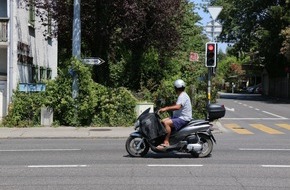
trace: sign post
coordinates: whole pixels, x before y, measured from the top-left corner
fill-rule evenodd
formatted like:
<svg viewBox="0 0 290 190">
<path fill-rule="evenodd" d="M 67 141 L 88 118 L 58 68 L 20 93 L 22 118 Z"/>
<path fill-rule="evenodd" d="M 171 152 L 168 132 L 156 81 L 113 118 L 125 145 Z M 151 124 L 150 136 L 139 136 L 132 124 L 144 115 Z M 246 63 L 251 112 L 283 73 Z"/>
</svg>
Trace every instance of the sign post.
<svg viewBox="0 0 290 190">
<path fill-rule="evenodd" d="M 220 34 L 222 30 L 222 26 L 220 23 L 216 22 L 215 21 L 223 8 L 224 7 L 216 6 L 210 6 L 209 5 L 208 10 L 210 14 L 212 19 L 213 19 L 211 22 L 207 23 L 206 28 L 206 32 L 210 34 L 212 39 L 212 42 L 215 43 L 215 37 L 219 35 Z M 210 67 L 208 67 L 208 80 L 207 97 L 207 104 L 209 105 L 211 101 L 211 78 L 212 72 L 214 68 Z M 217 48 L 217 46 L 216 45 L 215 48 L 215 52 Z M 207 48 L 207 45 L 206 43 L 206 47 Z M 208 50 L 206 49 L 206 51 Z M 205 64 L 207 64 L 206 62 Z"/>
</svg>

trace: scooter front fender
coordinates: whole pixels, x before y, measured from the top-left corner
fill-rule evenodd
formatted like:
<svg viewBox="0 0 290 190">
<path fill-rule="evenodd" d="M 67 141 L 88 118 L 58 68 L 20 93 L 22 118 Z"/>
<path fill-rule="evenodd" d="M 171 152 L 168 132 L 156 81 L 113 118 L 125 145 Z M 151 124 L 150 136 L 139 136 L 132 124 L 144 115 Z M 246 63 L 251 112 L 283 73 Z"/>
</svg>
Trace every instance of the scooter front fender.
<svg viewBox="0 0 290 190">
<path fill-rule="evenodd" d="M 130 134 L 131 137 L 138 137 L 142 138 L 143 137 L 140 132 L 136 131 Z"/>
</svg>

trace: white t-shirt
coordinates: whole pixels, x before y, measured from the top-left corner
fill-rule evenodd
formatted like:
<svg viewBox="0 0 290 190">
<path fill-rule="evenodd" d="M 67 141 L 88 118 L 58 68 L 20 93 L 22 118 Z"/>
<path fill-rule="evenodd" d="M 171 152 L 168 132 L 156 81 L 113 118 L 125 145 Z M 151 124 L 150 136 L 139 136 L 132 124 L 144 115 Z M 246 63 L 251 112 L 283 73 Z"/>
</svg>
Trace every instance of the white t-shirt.
<svg viewBox="0 0 290 190">
<path fill-rule="evenodd" d="M 192 107 L 190 99 L 187 93 L 186 92 L 182 92 L 178 97 L 176 104 L 181 105 L 181 109 L 177 110 L 176 109 L 173 113 L 173 117 L 176 118 L 180 118 L 186 121 L 190 121 L 192 118 Z"/>
</svg>

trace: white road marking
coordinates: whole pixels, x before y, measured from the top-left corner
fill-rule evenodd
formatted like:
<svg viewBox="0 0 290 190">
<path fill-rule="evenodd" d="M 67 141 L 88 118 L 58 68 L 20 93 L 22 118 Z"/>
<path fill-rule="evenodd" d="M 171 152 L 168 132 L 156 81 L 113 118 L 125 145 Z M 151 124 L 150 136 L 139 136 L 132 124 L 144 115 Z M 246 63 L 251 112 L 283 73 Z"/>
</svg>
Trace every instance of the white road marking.
<svg viewBox="0 0 290 190">
<path fill-rule="evenodd" d="M 280 116 L 276 114 L 271 113 L 266 111 L 261 111 L 264 113 L 277 117 L 281 119 L 288 119 L 282 116 Z M 248 107 L 247 106 L 252 109 L 253 107 L 251 106 L 246 105 L 248 104 L 244 104 L 240 102 L 235 102 L 239 104 L 243 104 L 243 106 L 244 106 Z M 260 109 L 256 108 L 254 108 L 256 111 L 260 111 Z M 268 118 L 271 120 L 272 120 L 272 118 Z M 250 118 L 253 119 L 255 118 Z M 262 117 L 261 119 L 263 119 Z"/>
<path fill-rule="evenodd" d="M 251 148 L 239 148 L 239 150 L 246 151 L 290 151 L 290 149 L 265 149 Z"/>
<path fill-rule="evenodd" d="M 226 110 L 234 112 L 236 110 L 233 108 L 224 107 L 226 108 Z"/>
<path fill-rule="evenodd" d="M 204 165 L 178 165 L 164 164 L 159 164 L 161 165 L 155 164 L 150 164 L 152 165 L 148 165 L 146 166 L 153 167 L 201 167 Z"/>
<path fill-rule="evenodd" d="M 221 118 L 221 120 L 288 120 L 288 118 Z"/>
<path fill-rule="evenodd" d="M 82 149 L 18 149 L 20 150 L 15 149 L 13 150 L 0 150 L 0 152 L 32 152 L 47 151 L 78 151 Z"/>
<path fill-rule="evenodd" d="M 266 111 L 262 111 L 262 112 L 273 116 L 278 117 L 282 119 L 285 119 L 285 117 L 280 116 Z"/>
<path fill-rule="evenodd" d="M 290 165 L 261 165 L 262 167 L 271 168 L 290 168 Z"/>
<path fill-rule="evenodd" d="M 30 165 L 26 167 L 33 168 L 70 168 L 83 167 L 87 167 L 87 165 Z"/>
</svg>

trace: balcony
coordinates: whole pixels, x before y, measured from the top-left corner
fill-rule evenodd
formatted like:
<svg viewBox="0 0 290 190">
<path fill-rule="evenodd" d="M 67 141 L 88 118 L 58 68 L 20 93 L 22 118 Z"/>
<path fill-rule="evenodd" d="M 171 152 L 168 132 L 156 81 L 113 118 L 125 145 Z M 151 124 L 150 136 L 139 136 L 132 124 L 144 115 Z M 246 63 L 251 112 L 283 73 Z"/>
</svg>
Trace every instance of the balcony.
<svg viewBox="0 0 290 190">
<path fill-rule="evenodd" d="M 8 21 L 9 19 L 4 17 L 0 17 L 0 48 L 2 47 L 6 47 L 8 44 Z"/>
</svg>

